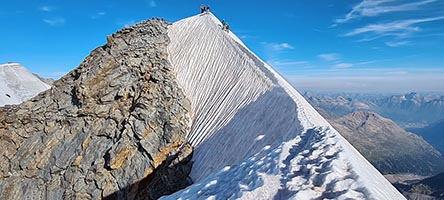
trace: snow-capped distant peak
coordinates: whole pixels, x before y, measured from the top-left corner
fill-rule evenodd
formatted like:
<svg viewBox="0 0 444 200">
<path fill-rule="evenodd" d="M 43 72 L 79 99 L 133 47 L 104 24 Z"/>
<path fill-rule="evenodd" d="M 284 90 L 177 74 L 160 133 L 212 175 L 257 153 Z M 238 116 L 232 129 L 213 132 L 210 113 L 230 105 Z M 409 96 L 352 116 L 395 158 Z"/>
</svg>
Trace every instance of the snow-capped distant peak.
<svg viewBox="0 0 444 200">
<path fill-rule="evenodd" d="M 0 106 L 7 105 L 18 104 L 35 96 L 39 93 L 50 88 L 50 86 L 42 81 L 28 70 L 18 63 L 9 63 L 5 64 L 0 64 Z"/>
</svg>

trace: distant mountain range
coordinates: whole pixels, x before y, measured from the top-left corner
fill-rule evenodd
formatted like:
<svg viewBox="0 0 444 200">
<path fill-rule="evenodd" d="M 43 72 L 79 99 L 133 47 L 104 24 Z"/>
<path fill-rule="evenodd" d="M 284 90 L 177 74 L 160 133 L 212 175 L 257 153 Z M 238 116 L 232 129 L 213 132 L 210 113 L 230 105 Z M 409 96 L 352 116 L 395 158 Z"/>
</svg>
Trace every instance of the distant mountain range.
<svg viewBox="0 0 444 200">
<path fill-rule="evenodd" d="M 418 122 L 424 124 L 430 124 L 435 122 L 444 118 L 444 96 L 430 95 L 421 95 L 413 92 L 405 95 L 396 95 L 381 99 L 374 102 L 374 104 L 378 106 L 376 111 L 382 115 L 398 122 L 406 127 L 413 126 Z"/>
<path fill-rule="evenodd" d="M 392 174 L 394 185 L 409 199 L 427 200 L 444 199 L 444 172 L 418 182 L 418 175 L 432 175 L 443 171 L 443 158 L 442 154 L 444 146 L 444 120 L 438 120 L 444 118 L 443 105 L 443 96 L 431 94 L 421 95 L 414 93 L 403 95 L 370 95 L 352 94 L 330 95 L 313 95 L 309 93 L 303 94 L 311 104 L 359 151 L 379 170 L 384 174 Z M 400 124 L 410 132 L 404 130 L 397 124 Z M 379 113 L 391 119 L 385 118 L 375 113 Z M 407 128 L 409 127 L 421 127 L 419 128 Z M 400 182 L 396 179 L 405 180 Z"/>
<path fill-rule="evenodd" d="M 419 175 L 434 175 L 444 171 L 444 157 L 434 148 L 420 137 L 404 130 L 391 120 L 383 117 L 375 113 L 366 111 L 355 111 L 355 112 L 334 120 L 329 121 L 345 138 L 379 170 L 384 174 L 390 174 L 411 173 Z"/>
<path fill-rule="evenodd" d="M 372 111 L 392 120 L 404 128 L 424 127 L 444 118 L 444 96 L 433 94 L 428 94 L 424 95 L 413 92 L 408 94 L 400 95 L 355 95 L 351 94 L 331 95 L 316 95 L 306 92 L 304 95 L 313 106 L 321 108 L 326 111 L 333 114 L 332 118 L 340 117 L 355 111 L 361 110 Z"/>
</svg>

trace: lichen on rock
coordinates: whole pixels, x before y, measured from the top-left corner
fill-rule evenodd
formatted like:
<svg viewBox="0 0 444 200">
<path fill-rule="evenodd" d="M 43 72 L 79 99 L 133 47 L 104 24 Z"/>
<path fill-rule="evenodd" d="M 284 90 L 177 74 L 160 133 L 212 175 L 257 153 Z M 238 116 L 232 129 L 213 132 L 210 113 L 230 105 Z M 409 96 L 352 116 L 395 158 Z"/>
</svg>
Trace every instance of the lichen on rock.
<svg viewBox="0 0 444 200">
<path fill-rule="evenodd" d="M 167 46 L 169 42 L 166 23 L 154 20 L 143 22 L 121 30 L 107 37 L 107 44 L 92 51 L 76 69 L 54 83 L 53 87 L 21 105 L 0 107 L 0 199 L 100 199 L 109 197 L 118 198 L 144 198 L 141 194 L 151 194 L 149 198 L 158 198 L 160 194 L 164 194 L 186 187 L 192 150 L 186 151 L 186 156 L 171 153 L 177 152 L 179 147 L 184 146 L 186 136 L 189 130 L 190 118 L 187 106 L 189 102 L 175 81 L 175 76 L 168 61 Z M 174 180 L 177 184 L 156 179 L 156 187 L 146 181 L 147 176 L 157 177 L 156 173 L 164 171 L 161 167 L 168 168 L 180 163 L 181 171 L 170 172 L 184 181 Z"/>
</svg>

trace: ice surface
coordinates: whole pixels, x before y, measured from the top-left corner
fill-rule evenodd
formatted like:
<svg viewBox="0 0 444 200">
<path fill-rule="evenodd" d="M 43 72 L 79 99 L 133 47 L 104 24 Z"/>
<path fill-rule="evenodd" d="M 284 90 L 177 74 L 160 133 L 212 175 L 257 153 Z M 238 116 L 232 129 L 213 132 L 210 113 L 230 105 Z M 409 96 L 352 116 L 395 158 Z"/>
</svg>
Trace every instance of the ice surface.
<svg viewBox="0 0 444 200">
<path fill-rule="evenodd" d="M 50 86 L 45 83 L 22 66 L 17 63 L 9 63 L 0 65 L 0 106 L 15 104 L 18 104 L 35 96 L 39 93 L 50 88 Z"/>
<path fill-rule="evenodd" d="M 164 199 L 173 199 L 317 199 L 405 199 L 402 195 L 334 129 L 313 108 L 289 83 L 270 66 L 262 61 L 243 44 L 233 33 L 222 30 L 219 20 L 211 13 L 187 18 L 173 24 L 168 30 L 171 42 L 168 48 L 170 60 L 177 74 L 177 80 L 192 103 L 193 124 L 187 140 L 195 147 L 191 177 L 196 183 Z"/>
</svg>

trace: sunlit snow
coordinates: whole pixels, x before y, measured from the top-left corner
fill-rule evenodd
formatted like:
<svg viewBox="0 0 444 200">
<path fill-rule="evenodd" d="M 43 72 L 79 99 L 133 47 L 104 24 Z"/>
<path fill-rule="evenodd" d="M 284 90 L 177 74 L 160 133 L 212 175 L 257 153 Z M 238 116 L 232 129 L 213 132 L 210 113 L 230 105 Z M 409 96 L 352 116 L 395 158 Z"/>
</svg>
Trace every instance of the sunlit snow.
<svg viewBox="0 0 444 200">
<path fill-rule="evenodd" d="M 285 79 L 248 49 L 233 33 L 222 30 L 220 21 L 212 13 L 190 17 L 177 22 L 169 27 L 170 44 L 168 48 L 170 60 L 177 74 L 177 80 L 192 104 L 193 125 L 187 140 L 195 147 L 191 177 L 195 184 L 172 195 L 163 198 L 168 199 L 205 199 L 209 198 L 220 199 L 347 199 L 405 199 L 402 195 L 334 129 L 307 102 Z"/>
<path fill-rule="evenodd" d="M 50 88 L 50 86 L 42 81 L 22 66 L 16 63 L 9 63 L 0 65 L 0 106 L 18 104 L 35 96 L 39 93 Z"/>
</svg>

